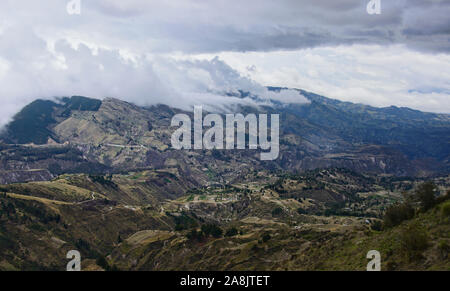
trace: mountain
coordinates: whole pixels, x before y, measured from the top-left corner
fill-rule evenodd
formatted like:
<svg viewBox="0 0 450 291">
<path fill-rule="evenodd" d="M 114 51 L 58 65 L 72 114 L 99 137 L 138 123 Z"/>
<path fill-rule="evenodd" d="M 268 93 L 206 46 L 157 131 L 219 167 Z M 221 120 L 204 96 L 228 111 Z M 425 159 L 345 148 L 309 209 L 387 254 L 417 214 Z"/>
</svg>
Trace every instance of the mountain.
<svg viewBox="0 0 450 291">
<path fill-rule="evenodd" d="M 18 183 L 0 186 L 0 270 L 64 270 L 67 263 L 66 255 L 69 250 L 78 250 L 82 254 L 82 270 L 364 270 L 367 263 L 366 254 L 368 250 L 379 250 L 382 254 L 382 270 L 448 270 L 450 201 L 442 202 L 426 212 L 418 212 L 417 216 L 394 227 L 381 230 L 377 225 L 388 207 L 402 199 L 401 193 L 415 191 L 423 181 L 419 179 L 364 175 L 343 169 L 311 170 L 301 174 L 274 174 L 267 171 L 257 171 L 246 175 L 241 183 L 184 189 L 179 185 L 186 185 L 182 175 L 155 170 L 101 176 L 82 174 L 62 175 L 48 182 Z M 445 189 L 450 189 L 450 176 L 433 178 L 440 199 L 450 199 L 450 194 L 444 195 Z M 424 246 L 405 249 L 403 244 L 411 239 L 404 233 L 413 233 L 412 239 L 425 237 L 429 242 Z M 186 192 L 177 195 L 176 191 Z M 410 252 L 415 255 L 409 259 Z"/>
<path fill-rule="evenodd" d="M 0 183 L 46 180 L 63 173 L 81 173 L 104 174 L 134 170 L 171 168 L 184 173 L 193 184 L 202 185 L 217 182 L 231 182 L 239 178 L 241 174 L 256 169 L 266 169 L 296 172 L 320 168 L 338 167 L 362 172 L 403 176 L 428 176 L 450 172 L 450 115 L 426 113 L 398 107 L 380 108 L 338 101 L 304 91 L 298 91 L 310 100 L 310 104 L 286 104 L 274 101 L 271 106 L 261 105 L 257 107 L 239 106 L 232 110 L 244 113 L 280 113 L 280 157 L 273 162 L 261 161 L 251 150 L 221 151 L 180 151 L 171 149 L 170 136 L 174 129 L 169 127 L 172 116 L 183 111 L 163 105 L 142 107 L 112 98 L 100 100 L 77 96 L 62 98 L 56 101 L 37 100 L 22 109 L 6 127 L 1 137 L 0 158 Z M 245 93 L 241 97 L 260 98 Z M 274 92 L 285 89 L 270 87 Z M 215 177 L 211 182 L 210 175 Z"/>
<path fill-rule="evenodd" d="M 69 250 L 80 250 L 83 270 L 365 270 L 367 250 L 380 250 L 383 270 L 449 270 L 450 180 L 449 162 L 450 120 L 448 115 L 425 113 L 405 108 L 378 108 L 339 101 L 299 90 L 310 102 L 306 104 L 287 104 L 272 100 L 260 102 L 261 98 L 242 91 L 235 97 L 250 98 L 262 105 L 229 107 L 218 113 L 280 113 L 280 156 L 274 161 L 262 161 L 257 150 L 176 150 L 171 148 L 171 119 L 176 113 L 194 114 L 164 105 L 142 107 L 113 98 L 101 100 L 78 96 L 51 101 L 39 99 L 25 107 L 2 132 L 0 147 L 0 270 L 64 270 L 67 264 L 66 255 Z M 433 197 L 430 208 L 422 208 L 423 188 Z M 277 92 L 284 88 L 268 88 Z"/>
<path fill-rule="evenodd" d="M 28 143 L 43 144 L 47 143 L 48 139 L 51 138 L 57 139 L 54 133 L 50 130 L 51 125 L 56 124 L 58 119 L 60 121 L 69 116 L 72 110 L 83 111 L 94 111 L 98 110 L 102 101 L 79 96 L 74 96 L 70 98 L 63 98 L 60 100 L 62 104 L 47 100 L 37 100 L 24 107 L 14 118 L 14 120 L 7 126 L 6 141 L 10 143 L 24 144 Z"/>
</svg>

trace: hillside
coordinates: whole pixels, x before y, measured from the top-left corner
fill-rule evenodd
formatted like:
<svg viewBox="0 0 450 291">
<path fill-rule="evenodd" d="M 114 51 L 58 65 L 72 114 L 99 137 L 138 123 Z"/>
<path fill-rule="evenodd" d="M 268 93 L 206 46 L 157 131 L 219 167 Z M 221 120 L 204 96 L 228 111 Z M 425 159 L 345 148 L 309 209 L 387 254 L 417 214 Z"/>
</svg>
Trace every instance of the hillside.
<svg viewBox="0 0 450 291">
<path fill-rule="evenodd" d="M 404 108 L 379 108 L 342 102 L 301 91 L 311 101 L 308 105 L 284 104 L 273 102 L 273 106 L 243 107 L 235 109 L 243 113 L 280 113 L 280 157 L 273 162 L 261 162 L 252 151 L 245 150 L 229 151 L 176 151 L 171 148 L 170 137 L 173 130 L 169 127 L 172 116 L 183 111 L 162 105 L 141 107 L 109 97 L 103 101 L 82 97 L 63 98 L 58 102 L 38 100 L 25 107 L 8 126 L 1 139 L 3 143 L 0 147 L 0 183 L 47 180 L 64 173 L 84 173 L 103 174 L 148 169 L 176 168 L 195 183 L 206 185 L 212 173 L 216 179 L 210 182 L 232 182 L 244 173 L 255 170 L 266 169 L 300 172 L 311 169 L 337 167 L 363 172 L 401 176 L 430 176 L 436 174 L 445 174 L 449 172 L 450 119 L 448 115 L 425 113 Z"/>
<path fill-rule="evenodd" d="M 340 169 L 307 172 L 299 176 L 278 176 L 259 171 L 247 182 L 224 187 L 193 188 L 177 199 L 167 199 L 155 178 L 158 172 L 147 171 L 109 177 L 86 175 L 64 175 L 50 182 L 37 182 L 2 186 L 0 190 L 0 270 L 62 270 L 66 266 L 65 253 L 73 248 L 79 250 L 83 257 L 83 269 L 166 270 L 364 270 L 366 263 L 365 255 L 369 249 L 379 250 L 383 257 L 383 269 L 431 269 L 448 270 L 448 249 L 450 220 L 443 204 L 396 227 L 382 231 L 374 230 L 386 207 L 402 199 L 401 191 L 413 191 L 424 181 L 408 179 L 381 179 Z M 405 258 L 400 236 L 406 226 L 418 223 L 426 227 L 429 243 L 423 251 L 423 257 L 411 261 Z M 210 225 L 222 229 L 218 236 L 203 237 L 196 231 Z M 442 196 L 450 186 L 450 177 L 441 177 L 433 180 Z M 164 183 L 175 183 L 173 176 L 167 176 Z M 324 196 L 323 189 L 329 189 Z"/>
<path fill-rule="evenodd" d="M 449 164 L 450 120 L 448 115 L 425 113 L 404 108 L 378 108 L 333 100 L 304 91 L 299 91 L 311 101 L 307 104 L 285 104 L 274 101 L 257 106 L 235 106 L 232 112 L 280 114 L 280 157 L 273 161 L 262 161 L 255 150 L 176 150 L 171 147 L 171 118 L 178 113 L 193 114 L 163 105 L 143 107 L 113 98 L 101 100 L 77 96 L 54 101 L 38 100 L 26 106 L 2 132 L 0 150 L 0 270 L 65 270 L 67 250 L 81 251 L 83 270 L 362 270 L 367 263 L 365 256 L 371 248 L 382 252 L 382 269 L 402 270 L 448 270 L 449 220 L 445 195 L 450 188 Z M 426 212 L 416 208 L 398 223 L 388 227 L 384 220 L 394 205 L 402 205 L 428 181 L 432 182 L 432 195 L 441 204 Z M 412 252 L 404 246 L 405 233 L 411 233 L 428 242 Z M 260 98 L 241 92 L 241 98 Z"/>
</svg>

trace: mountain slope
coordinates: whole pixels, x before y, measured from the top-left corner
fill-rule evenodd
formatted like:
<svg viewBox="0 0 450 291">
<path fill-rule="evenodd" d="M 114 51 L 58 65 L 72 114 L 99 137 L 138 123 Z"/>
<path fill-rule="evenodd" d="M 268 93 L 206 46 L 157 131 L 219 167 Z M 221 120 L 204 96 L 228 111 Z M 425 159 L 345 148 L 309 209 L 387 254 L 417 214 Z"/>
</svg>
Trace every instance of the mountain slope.
<svg viewBox="0 0 450 291">
<path fill-rule="evenodd" d="M 276 161 L 261 162 L 255 151 L 246 150 L 226 151 L 179 151 L 171 149 L 170 136 L 174 129 L 169 126 L 172 116 L 183 111 L 163 105 L 140 107 L 133 104 L 110 98 L 99 100 L 83 97 L 64 98 L 57 102 L 37 100 L 24 108 L 7 127 L 2 139 L 6 144 L 1 147 L 0 164 L 0 179 L 5 183 L 46 179 L 62 173 L 106 173 L 135 170 L 171 168 L 183 173 L 196 184 L 203 184 L 233 181 L 246 172 L 256 169 L 284 170 L 292 172 L 331 167 L 342 167 L 361 172 L 381 173 L 405 176 L 423 176 L 450 172 L 450 119 L 448 115 L 425 113 L 404 108 L 378 108 L 334 100 L 300 90 L 311 102 L 307 104 L 285 104 L 273 101 L 273 106 L 261 106 L 257 107 L 239 106 L 234 110 L 244 113 L 271 113 L 280 114 L 280 156 Z M 242 93 L 244 98 L 258 98 L 247 95 Z M 269 88 L 276 91 L 283 88 Z"/>
<path fill-rule="evenodd" d="M 385 207 L 401 199 L 400 192 L 416 189 L 421 180 L 367 176 L 341 169 L 309 171 L 301 175 L 272 175 L 263 171 L 246 177 L 247 182 L 221 187 L 191 188 L 184 197 L 166 199 L 162 188 L 177 182 L 174 176 L 158 176 L 158 170 L 106 177 L 87 175 L 64 175 L 50 182 L 16 184 L 0 187 L 0 270 L 64 270 L 67 263 L 66 252 L 75 249 L 81 251 L 83 271 L 113 268 L 126 270 L 364 270 L 367 263 L 366 253 L 374 248 L 382 253 L 382 269 L 413 270 L 448 270 L 449 232 L 450 222 L 448 201 L 398 226 L 383 231 L 373 230 Z M 404 231 L 417 224 L 425 229 L 430 243 L 420 250 L 421 257 L 408 260 L 402 243 Z M 193 236 L 192 232 L 210 225 L 219 227 L 225 232 L 215 236 Z M 449 189 L 450 176 L 434 179 L 441 196 Z"/>
</svg>

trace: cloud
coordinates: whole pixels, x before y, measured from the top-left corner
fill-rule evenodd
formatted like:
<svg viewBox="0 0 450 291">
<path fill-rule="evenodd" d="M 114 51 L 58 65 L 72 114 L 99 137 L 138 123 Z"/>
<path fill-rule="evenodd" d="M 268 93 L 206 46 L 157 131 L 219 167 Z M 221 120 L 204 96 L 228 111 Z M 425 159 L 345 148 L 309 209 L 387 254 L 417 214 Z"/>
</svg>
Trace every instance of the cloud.
<svg viewBox="0 0 450 291">
<path fill-rule="evenodd" d="M 272 99 L 305 102 L 304 98 L 293 91 L 284 91 L 276 95 L 266 90 L 265 85 L 283 86 L 304 89 L 339 99 L 381 106 L 400 105 L 431 111 L 450 112 L 448 57 L 450 46 L 449 17 L 450 2 L 436 0 L 382 1 L 382 15 L 367 15 L 365 7 L 368 1 L 354 0 L 329 1 L 283 0 L 277 1 L 249 0 L 245 1 L 223 0 L 200 1 L 192 0 L 153 1 L 135 0 L 82 0 L 81 15 L 67 15 L 66 4 L 70 1 L 54 0 L 37 1 L 5 0 L 0 2 L 0 93 L 3 105 L 0 111 L 0 125 L 4 124 L 22 107 L 34 99 L 76 94 L 97 97 L 111 96 L 131 101 L 141 105 L 161 103 L 182 107 L 201 102 L 228 106 L 236 102 L 255 104 L 254 100 L 222 96 L 226 92 L 249 91 Z"/>
<path fill-rule="evenodd" d="M 177 108 L 188 109 L 195 105 L 203 105 L 211 110 L 234 104 L 259 105 L 256 101 L 249 98 L 226 96 L 244 90 L 265 98 L 270 93 L 271 98 L 281 100 L 285 98 L 283 94 L 271 94 L 265 87 L 241 75 L 217 57 L 207 60 L 179 60 L 165 56 L 136 56 L 131 59 L 126 57 L 119 50 L 98 48 L 94 50 L 83 44 L 74 47 L 66 41 L 58 41 L 51 47 L 36 35 L 22 31 L 9 30 L 2 35 L 4 41 L 0 45 L 0 86 L 0 92 L 4 106 L 0 110 L 0 125 L 7 123 L 15 112 L 36 98 L 47 99 L 58 96 L 83 95 L 97 98 L 114 97 L 129 101 L 139 105 L 166 104 Z M 26 46 L 18 36 L 23 36 L 27 33 Z M 301 95 L 297 94 L 300 102 Z"/>
<path fill-rule="evenodd" d="M 415 51 L 401 45 L 384 46 L 376 45 L 354 45 L 352 46 L 324 47 L 304 50 L 290 51 L 240 53 L 230 52 L 218 54 L 223 60 L 238 71 L 261 84 L 269 86 L 278 86 L 303 89 L 329 97 L 351 102 L 360 103 L 381 107 L 394 105 L 413 108 L 425 111 L 444 113 L 450 113 L 450 56 L 446 54 L 434 54 Z M 198 58 L 208 58 L 210 55 L 199 55 Z M 252 71 L 247 69 L 253 67 Z"/>
<path fill-rule="evenodd" d="M 33 27 L 49 38 L 61 36 L 98 45 L 143 52 L 163 53 L 180 51 L 186 53 L 215 53 L 223 51 L 252 51 L 291 50 L 321 46 L 361 44 L 404 44 L 415 49 L 446 52 L 450 51 L 450 38 L 449 24 L 450 2 L 442 0 L 403 0 L 393 1 L 381 0 L 383 12 L 379 15 L 369 15 L 366 11 L 366 6 L 369 0 L 342 0 L 338 1 L 320 0 L 281 0 L 277 1 L 255 0 L 212 0 L 208 1 L 186 0 L 156 1 L 134 0 L 102 0 L 92 1 L 82 0 L 82 13 L 78 16 L 69 16 L 66 11 L 67 1 L 56 0 L 36 1 L 19 1 L 5 0 L 0 3 L 0 13 L 5 22 Z"/>
</svg>

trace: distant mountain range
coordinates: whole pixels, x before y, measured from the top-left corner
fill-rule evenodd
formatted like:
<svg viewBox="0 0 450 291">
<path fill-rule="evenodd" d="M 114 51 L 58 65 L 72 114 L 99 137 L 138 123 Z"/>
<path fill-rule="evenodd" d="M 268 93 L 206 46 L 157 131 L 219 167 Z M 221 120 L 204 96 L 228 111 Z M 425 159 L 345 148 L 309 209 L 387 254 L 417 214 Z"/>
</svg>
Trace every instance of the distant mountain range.
<svg viewBox="0 0 450 291">
<path fill-rule="evenodd" d="M 426 113 L 411 109 L 394 107 L 379 108 L 335 100 L 301 90 L 297 90 L 311 102 L 307 104 L 289 104 L 273 101 L 271 106 L 263 105 L 258 107 L 240 106 L 237 110 L 244 114 L 261 112 L 280 114 L 280 157 L 272 162 L 260 161 L 255 151 L 247 150 L 179 151 L 170 148 L 170 136 L 174 129 L 169 127 L 172 116 L 184 111 L 164 105 L 141 107 L 116 99 L 108 98 L 100 100 L 79 96 L 68 97 L 55 101 L 37 100 L 24 107 L 7 126 L 0 138 L 0 183 L 46 180 L 63 173 L 92 173 L 101 174 L 146 169 L 175 168 L 184 173 L 192 185 L 203 185 L 211 182 L 207 169 L 214 171 L 214 179 L 219 183 L 235 181 L 242 173 L 257 169 L 296 172 L 319 168 L 345 168 L 361 172 L 402 176 L 425 176 L 450 173 L 450 115 Z M 241 97 L 258 98 L 242 91 Z M 273 91 L 279 91 L 287 88 L 269 87 Z"/>
</svg>

